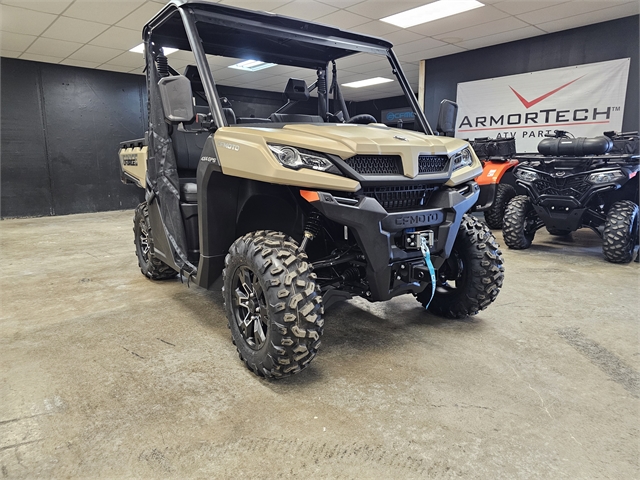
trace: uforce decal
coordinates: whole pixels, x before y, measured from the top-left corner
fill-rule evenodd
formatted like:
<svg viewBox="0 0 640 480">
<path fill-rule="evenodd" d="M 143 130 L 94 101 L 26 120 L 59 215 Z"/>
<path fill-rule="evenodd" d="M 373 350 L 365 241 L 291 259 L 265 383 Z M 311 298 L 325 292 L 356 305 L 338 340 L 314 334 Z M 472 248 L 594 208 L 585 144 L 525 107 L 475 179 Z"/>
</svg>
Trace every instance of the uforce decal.
<svg viewBox="0 0 640 480">
<path fill-rule="evenodd" d="M 222 141 L 218 141 L 217 143 L 219 147 L 234 151 L 239 151 L 240 148 L 239 145 L 226 142 Z"/>
<path fill-rule="evenodd" d="M 409 227 L 421 225 L 432 225 L 441 223 L 443 219 L 443 215 L 442 212 L 436 211 L 434 212 L 429 212 L 396 216 L 394 219 L 394 223 L 396 227 Z"/>
<path fill-rule="evenodd" d="M 122 157 L 122 162 L 124 166 L 137 166 L 138 164 L 138 154 L 123 154 Z"/>
</svg>

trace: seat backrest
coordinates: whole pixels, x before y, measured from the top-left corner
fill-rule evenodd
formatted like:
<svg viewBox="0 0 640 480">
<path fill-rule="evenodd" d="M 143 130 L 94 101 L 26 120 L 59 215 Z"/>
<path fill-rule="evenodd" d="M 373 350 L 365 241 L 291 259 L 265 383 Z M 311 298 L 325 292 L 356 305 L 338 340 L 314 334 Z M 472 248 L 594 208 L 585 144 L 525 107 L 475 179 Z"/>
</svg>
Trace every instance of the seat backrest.
<svg viewBox="0 0 640 480">
<path fill-rule="evenodd" d="M 187 133 L 179 131 L 175 125 L 171 136 L 178 170 L 187 171 L 196 171 L 205 142 L 209 135 L 208 133 Z M 197 114 L 208 114 L 210 111 L 207 106 L 195 106 L 195 110 Z M 185 130 L 196 130 L 202 127 L 195 123 L 190 125 L 185 125 Z"/>
<path fill-rule="evenodd" d="M 296 114 L 272 113 L 269 118 L 272 122 L 283 123 L 324 123 L 323 119 L 318 115 Z"/>
<path fill-rule="evenodd" d="M 234 110 L 232 108 L 224 107 L 223 106 L 223 111 L 226 118 L 227 123 L 230 125 L 236 124 L 236 118 Z"/>
</svg>

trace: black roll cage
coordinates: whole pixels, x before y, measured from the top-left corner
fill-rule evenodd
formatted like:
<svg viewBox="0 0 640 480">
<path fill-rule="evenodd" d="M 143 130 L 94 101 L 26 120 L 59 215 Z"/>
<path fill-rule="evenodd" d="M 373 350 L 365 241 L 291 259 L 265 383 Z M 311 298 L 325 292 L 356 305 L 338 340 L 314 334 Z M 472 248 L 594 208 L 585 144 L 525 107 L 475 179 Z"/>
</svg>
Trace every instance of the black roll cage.
<svg viewBox="0 0 640 480">
<path fill-rule="evenodd" d="M 220 4 L 214 4 L 200 0 L 171 0 L 160 12 L 146 24 L 143 30 L 143 38 L 146 50 L 151 52 L 154 41 L 163 46 L 193 51 L 214 123 L 219 126 L 228 126 L 205 53 L 237 58 L 251 57 L 252 59 L 304 68 L 316 68 L 327 69 L 328 62 L 359 52 L 386 56 L 398 81 L 416 116 L 418 122 L 426 134 L 434 134 L 409 84 L 390 43 L 380 38 L 345 31 L 332 27 L 273 14 L 252 11 Z M 203 40 L 196 26 L 196 21 L 217 26 L 223 33 L 216 39 L 217 31 L 212 31 L 211 39 Z M 245 47 L 234 41 L 233 35 L 224 35 L 225 30 L 229 32 L 242 32 L 248 40 L 254 39 L 254 47 Z M 180 15 L 181 27 L 174 21 L 176 13 Z M 259 42 L 267 36 L 278 42 Z M 290 52 L 300 50 L 300 56 L 293 56 Z"/>
</svg>

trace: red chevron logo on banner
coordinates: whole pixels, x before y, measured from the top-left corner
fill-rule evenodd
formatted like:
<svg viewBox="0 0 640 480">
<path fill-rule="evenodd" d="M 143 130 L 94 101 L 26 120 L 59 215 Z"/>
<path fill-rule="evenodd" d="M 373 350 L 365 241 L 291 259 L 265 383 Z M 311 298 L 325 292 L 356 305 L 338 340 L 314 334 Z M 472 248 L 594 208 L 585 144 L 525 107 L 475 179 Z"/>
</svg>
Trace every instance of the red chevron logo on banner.
<svg viewBox="0 0 640 480">
<path fill-rule="evenodd" d="M 512 87 L 510 85 L 509 87 L 526 108 L 527 109 L 533 106 L 575 82 L 584 77 L 580 77 L 559 87 L 530 101 L 528 101 Z"/>
</svg>

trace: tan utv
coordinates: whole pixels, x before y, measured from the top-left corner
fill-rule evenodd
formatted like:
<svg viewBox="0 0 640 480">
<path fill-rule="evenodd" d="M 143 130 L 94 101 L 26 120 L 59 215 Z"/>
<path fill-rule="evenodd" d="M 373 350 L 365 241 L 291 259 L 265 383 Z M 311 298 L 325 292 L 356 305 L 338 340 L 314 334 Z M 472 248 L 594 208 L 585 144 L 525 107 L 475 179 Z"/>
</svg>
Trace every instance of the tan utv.
<svg viewBox="0 0 640 480">
<path fill-rule="evenodd" d="M 224 306 L 233 340 L 241 358 L 255 374 L 273 379 L 302 371 L 317 354 L 323 330 L 325 310 L 338 301 L 358 296 L 375 303 L 403 294 L 411 294 L 432 313 L 453 318 L 474 315 L 494 302 L 503 282 L 503 261 L 496 240 L 485 225 L 466 213 L 478 200 L 479 189 L 474 179 L 483 169 L 469 143 L 442 134 L 454 129 L 456 105 L 443 101 L 437 129 L 442 135 L 434 135 L 388 41 L 296 19 L 200 1 L 172 0 L 144 28 L 149 125 L 144 139 L 122 142 L 119 154 L 123 181 L 145 188 L 146 200 L 136 210 L 134 220 L 135 243 L 141 272 L 154 281 L 180 276 L 208 290 L 222 283 Z M 400 86 L 415 116 L 416 131 L 388 127 L 367 114 L 350 116 L 337 77 L 336 62 L 360 54 L 375 55 L 390 67 L 387 74 Z M 298 77 L 286 81 L 284 105 L 263 118 L 238 115 L 220 100 L 209 60 L 220 57 L 276 64 L 310 76 L 311 86 Z M 192 51 L 195 62 L 180 74 L 168 64 L 164 48 Z"/>
</svg>

